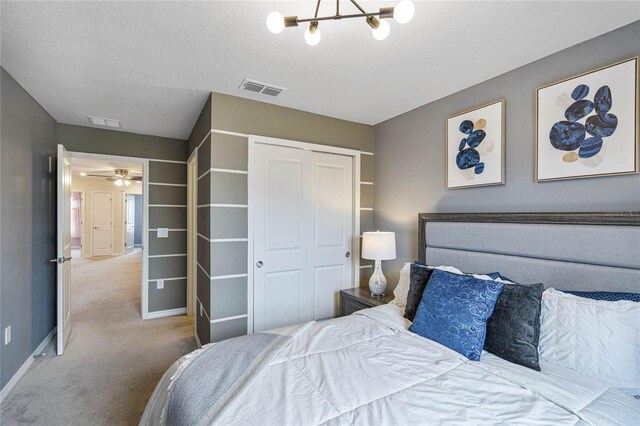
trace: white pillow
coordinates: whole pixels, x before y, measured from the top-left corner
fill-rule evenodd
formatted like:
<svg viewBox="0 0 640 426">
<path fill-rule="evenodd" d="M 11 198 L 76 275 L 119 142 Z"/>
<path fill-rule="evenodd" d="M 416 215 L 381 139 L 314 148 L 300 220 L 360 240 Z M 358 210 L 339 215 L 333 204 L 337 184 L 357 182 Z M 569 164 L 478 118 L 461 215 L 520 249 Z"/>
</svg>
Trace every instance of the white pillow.
<svg viewBox="0 0 640 426">
<path fill-rule="evenodd" d="M 406 308 L 407 295 L 410 288 L 410 268 L 412 263 L 409 262 L 404 264 L 403 268 L 401 269 L 398 283 L 393 291 L 394 295 L 394 299 L 390 302 L 398 306 L 403 310 Z M 486 275 L 470 274 L 466 274 L 452 266 L 441 265 L 435 267 L 429 266 L 429 268 L 436 269 L 460 275 L 471 275 L 476 278 L 484 280 L 492 280 L 504 283 L 512 283 L 508 281 L 499 279 L 494 279 Z"/>
<path fill-rule="evenodd" d="M 398 306 L 403 310 L 403 315 L 406 307 L 406 302 L 409 289 L 410 285 L 410 267 L 411 263 L 405 263 L 403 267 L 400 272 L 399 280 L 394 290 L 393 291 L 394 295 L 394 299 L 390 303 L 394 304 Z"/>
<path fill-rule="evenodd" d="M 540 359 L 593 376 L 612 386 L 632 395 L 640 395 L 640 303 L 628 301 L 607 301 L 588 299 L 561 292 L 551 288 L 544 291 L 542 299 L 540 339 L 538 348 Z"/>
</svg>

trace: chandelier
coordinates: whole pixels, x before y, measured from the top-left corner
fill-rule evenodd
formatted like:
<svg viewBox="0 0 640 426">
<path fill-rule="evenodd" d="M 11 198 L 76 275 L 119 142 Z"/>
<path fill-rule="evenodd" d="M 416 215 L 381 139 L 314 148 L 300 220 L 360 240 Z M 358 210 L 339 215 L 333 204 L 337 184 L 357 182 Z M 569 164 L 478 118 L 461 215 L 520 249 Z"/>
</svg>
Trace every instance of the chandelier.
<svg viewBox="0 0 640 426">
<path fill-rule="evenodd" d="M 273 33 L 281 33 L 285 28 L 292 27 L 296 27 L 303 23 L 310 23 L 305 32 L 305 40 L 309 45 L 314 46 L 319 43 L 321 36 L 319 25 L 320 21 L 347 19 L 350 18 L 365 18 L 366 23 L 372 28 L 372 35 L 377 40 L 383 40 L 387 38 L 390 32 L 390 26 L 388 22 L 384 20 L 393 18 L 399 23 L 403 24 L 408 22 L 413 18 L 415 11 L 415 7 L 411 0 L 402 0 L 394 7 L 390 7 L 380 8 L 378 12 L 367 13 L 355 0 L 349 0 L 361 13 L 348 14 L 342 15 L 340 12 L 340 0 L 336 0 L 336 11 L 335 15 L 325 16 L 318 16 L 321 0 L 317 0 L 314 17 L 310 18 L 300 18 L 296 16 L 290 16 L 284 17 L 278 12 L 271 12 L 267 17 L 266 23 L 269 30 Z"/>
</svg>

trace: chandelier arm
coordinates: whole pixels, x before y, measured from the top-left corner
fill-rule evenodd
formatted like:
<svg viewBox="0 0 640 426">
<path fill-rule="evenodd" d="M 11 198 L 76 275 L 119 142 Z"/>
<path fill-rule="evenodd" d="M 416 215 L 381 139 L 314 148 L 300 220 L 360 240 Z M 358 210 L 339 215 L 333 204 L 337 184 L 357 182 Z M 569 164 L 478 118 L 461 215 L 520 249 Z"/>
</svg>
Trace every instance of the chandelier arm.
<svg viewBox="0 0 640 426">
<path fill-rule="evenodd" d="M 336 15 L 313 18 L 298 18 L 296 22 L 300 23 L 318 21 L 336 20 L 353 18 L 372 17 L 376 17 L 380 16 L 380 12 L 374 12 L 370 13 L 365 13 L 345 15 L 335 16 Z"/>
<path fill-rule="evenodd" d="M 366 14 L 366 11 L 354 0 L 350 0 L 352 4 L 353 4 L 360 10 L 362 14 Z"/>
<path fill-rule="evenodd" d="M 321 0 L 318 0 L 317 3 L 315 11 L 314 18 L 317 18 L 319 12 L 319 8 L 320 6 Z"/>
</svg>

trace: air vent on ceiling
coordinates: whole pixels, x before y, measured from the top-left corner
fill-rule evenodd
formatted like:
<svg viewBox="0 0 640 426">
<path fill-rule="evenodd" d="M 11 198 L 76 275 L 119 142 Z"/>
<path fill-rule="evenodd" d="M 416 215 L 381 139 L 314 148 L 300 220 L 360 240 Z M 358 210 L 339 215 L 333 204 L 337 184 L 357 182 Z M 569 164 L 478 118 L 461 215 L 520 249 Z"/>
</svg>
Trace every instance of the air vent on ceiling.
<svg viewBox="0 0 640 426">
<path fill-rule="evenodd" d="M 245 79 L 240 86 L 240 89 L 256 93 L 260 93 L 266 95 L 275 97 L 279 95 L 286 90 L 285 88 L 272 85 L 253 80 Z"/>
<path fill-rule="evenodd" d="M 114 128 L 122 128 L 122 122 L 119 120 L 101 117 L 93 116 L 86 116 L 91 124 L 98 126 Z"/>
</svg>

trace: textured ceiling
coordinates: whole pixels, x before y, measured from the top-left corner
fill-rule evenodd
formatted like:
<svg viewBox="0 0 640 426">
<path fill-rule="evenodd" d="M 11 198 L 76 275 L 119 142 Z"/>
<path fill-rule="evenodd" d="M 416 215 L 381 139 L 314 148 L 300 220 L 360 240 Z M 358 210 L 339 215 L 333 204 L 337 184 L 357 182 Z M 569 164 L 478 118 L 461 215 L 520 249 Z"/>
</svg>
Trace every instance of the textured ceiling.
<svg viewBox="0 0 640 426">
<path fill-rule="evenodd" d="M 114 169 L 128 169 L 131 175 L 142 175 L 142 168 L 141 164 L 134 163 L 118 162 L 111 161 L 76 158 L 72 158 L 71 163 L 72 167 L 71 167 L 73 175 L 79 175 L 80 173 L 99 174 L 108 174 L 113 173 Z"/>
<path fill-rule="evenodd" d="M 210 90 L 240 96 L 368 124 L 377 123 L 639 19 L 640 9 L 637 1 L 502 2 L 496 1 L 444 2 L 416 1 L 416 17 L 406 26 L 391 21 L 391 35 L 381 43 L 372 38 L 370 29 L 361 19 L 321 23 L 322 41 L 312 48 L 303 41 L 303 28 L 289 29 L 278 35 L 269 33 L 264 18 L 273 9 L 291 15 L 310 16 L 315 2 L 226 1 L 206 2 L 85 2 L 22 2 L 2 1 L 2 65 L 59 122 L 88 125 L 87 114 L 123 120 L 123 130 L 169 137 L 187 138 Z M 278 99 L 237 90 L 244 76 L 288 88 Z M 361 2 L 370 11 L 396 2 Z M 325 1 L 320 14 L 332 14 L 336 3 Z M 353 9 L 344 1 L 344 13 Z"/>
</svg>

